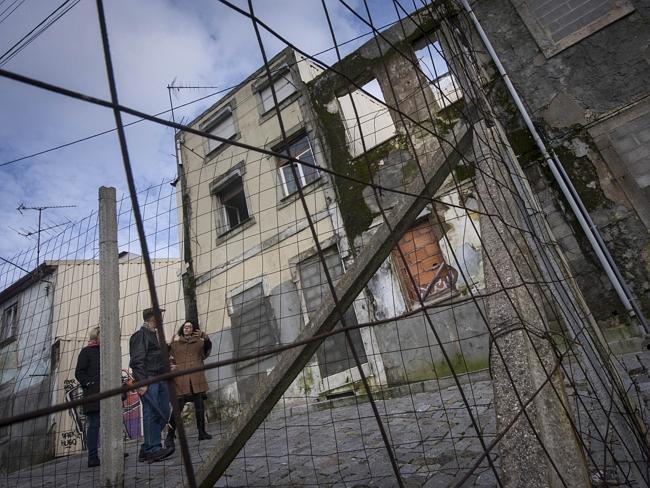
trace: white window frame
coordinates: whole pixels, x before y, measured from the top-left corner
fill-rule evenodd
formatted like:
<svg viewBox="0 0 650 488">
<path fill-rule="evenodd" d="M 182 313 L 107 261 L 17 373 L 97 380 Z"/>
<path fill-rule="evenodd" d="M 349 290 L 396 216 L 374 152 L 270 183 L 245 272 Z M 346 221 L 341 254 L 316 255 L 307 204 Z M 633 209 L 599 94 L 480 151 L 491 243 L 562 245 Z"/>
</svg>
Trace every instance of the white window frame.
<svg viewBox="0 0 650 488">
<path fill-rule="evenodd" d="M 219 229 L 218 234 L 221 236 L 242 225 L 251 218 L 245 191 L 243 177 L 238 173 L 233 173 L 231 177 L 226 180 L 219 190 L 215 191 L 215 195 L 219 207 L 221 224 L 222 229 Z M 241 220 L 235 225 L 231 224 L 226 206 L 222 200 L 222 195 L 227 188 L 234 183 L 236 179 L 241 179 L 241 189 L 246 207 L 247 218 Z"/>
<path fill-rule="evenodd" d="M 284 171 L 286 170 L 291 171 L 291 165 L 295 163 L 297 172 L 299 179 L 299 188 L 303 188 L 319 179 L 321 174 L 317 168 L 311 168 L 316 172 L 313 181 L 307 182 L 302 164 L 291 161 L 287 161 L 278 167 L 283 190 L 283 196 L 287 197 L 297 192 L 297 188 L 294 192 L 289 192 L 287 181 Z M 307 140 L 307 148 L 296 156 L 291 156 L 297 159 L 301 159 L 302 156 L 311 151 L 312 159 L 315 162 L 314 152 L 310 141 L 308 135 L 304 135 L 293 140 L 295 141 L 287 146 L 289 147 L 303 138 Z"/>
<path fill-rule="evenodd" d="M 3 308 L 2 312 L 1 321 L 1 328 L 0 343 L 6 341 L 13 339 L 17 334 L 18 330 L 18 301 L 14 301 L 9 304 Z M 13 315 L 13 319 L 9 324 L 6 320 L 7 312 L 14 309 Z"/>
<path fill-rule="evenodd" d="M 217 238 L 224 236 L 229 233 L 234 229 L 244 228 L 247 222 L 254 221 L 254 218 L 246 189 L 246 185 L 244 176 L 246 172 L 245 161 L 242 161 L 215 179 L 210 185 L 210 194 L 213 202 L 215 215 L 215 222 Z M 236 178 L 241 178 L 243 192 L 248 218 L 241 221 L 238 225 L 234 227 L 230 225 L 226 209 L 222 203 L 221 196 L 224 191 Z"/>
</svg>

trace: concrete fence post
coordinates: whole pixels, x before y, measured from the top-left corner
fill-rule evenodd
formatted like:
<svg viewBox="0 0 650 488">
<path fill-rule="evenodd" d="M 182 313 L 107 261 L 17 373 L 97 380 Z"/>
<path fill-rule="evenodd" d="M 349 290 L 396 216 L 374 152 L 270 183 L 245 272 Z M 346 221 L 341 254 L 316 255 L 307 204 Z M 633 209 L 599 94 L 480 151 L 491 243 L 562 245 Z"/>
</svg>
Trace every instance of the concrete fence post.
<svg viewBox="0 0 650 488">
<path fill-rule="evenodd" d="M 119 317 L 119 277 L 117 235 L 116 192 L 115 188 L 99 187 L 99 237 L 100 315 L 101 366 L 100 387 L 101 391 L 121 386 L 121 335 Z M 100 416 L 100 478 L 102 487 L 124 487 L 124 476 L 122 402 L 118 395 L 100 401 Z"/>
<path fill-rule="evenodd" d="M 558 370 L 546 319 L 543 315 L 542 290 L 534 284 L 537 279 L 528 263 L 533 261 L 522 232 L 518 231 L 523 225 L 505 159 L 511 156 L 499 141 L 499 129 L 484 122 L 477 132 L 482 136 L 474 139 L 477 190 L 481 201 L 480 229 L 483 241 L 484 269 L 487 295 L 487 316 L 493 339 L 490 357 L 498 432 L 505 430 L 510 422 L 530 399 L 534 398 L 526 409 L 527 416 L 520 416 L 499 443 L 501 458 L 502 482 L 505 487 L 553 488 L 562 486 L 579 487 L 591 486 L 585 457 L 580 442 L 567 414 L 568 404 L 562 373 Z"/>
</svg>

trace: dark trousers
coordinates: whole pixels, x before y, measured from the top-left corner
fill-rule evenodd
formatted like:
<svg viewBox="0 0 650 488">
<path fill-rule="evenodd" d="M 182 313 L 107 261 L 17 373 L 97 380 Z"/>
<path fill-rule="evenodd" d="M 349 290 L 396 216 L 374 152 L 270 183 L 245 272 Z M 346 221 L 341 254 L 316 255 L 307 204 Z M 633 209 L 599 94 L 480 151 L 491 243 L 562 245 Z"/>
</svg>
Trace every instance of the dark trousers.
<svg viewBox="0 0 650 488">
<path fill-rule="evenodd" d="M 179 410 L 182 411 L 185 405 L 190 402 L 194 403 L 197 428 L 201 431 L 205 429 L 205 411 L 203 397 L 203 393 L 194 393 L 196 394 L 187 395 L 178 397 L 179 405 Z M 169 434 L 170 437 L 174 437 L 176 428 L 174 416 L 171 416 L 170 424 L 171 428 Z"/>
<path fill-rule="evenodd" d="M 88 459 L 98 459 L 98 446 L 99 440 L 100 418 L 100 411 L 86 413 L 86 441 L 88 452 Z"/>
</svg>

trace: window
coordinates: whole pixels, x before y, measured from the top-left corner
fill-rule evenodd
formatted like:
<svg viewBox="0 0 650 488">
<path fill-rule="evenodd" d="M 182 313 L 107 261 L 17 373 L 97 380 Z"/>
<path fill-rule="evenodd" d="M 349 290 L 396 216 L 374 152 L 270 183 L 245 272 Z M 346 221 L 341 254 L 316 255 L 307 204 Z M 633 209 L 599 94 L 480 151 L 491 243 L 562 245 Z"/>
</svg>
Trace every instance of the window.
<svg viewBox="0 0 650 488">
<path fill-rule="evenodd" d="M 269 298 L 264 295 L 262 282 L 235 295 L 231 299 L 232 312 L 231 319 L 234 346 L 236 357 L 253 354 L 278 343 L 277 331 L 272 307 Z M 237 368 L 245 368 L 245 365 L 237 365 Z"/>
<path fill-rule="evenodd" d="M 364 153 L 364 147 L 368 151 L 394 136 L 397 131 L 388 108 L 367 95 L 359 89 L 338 99 L 346 128 L 346 138 L 348 148 L 352 157 L 356 157 Z M 377 80 L 373 79 L 362 87 L 364 91 L 369 93 L 384 102 L 384 96 Z M 360 135 L 363 134 L 363 142 Z"/>
<path fill-rule="evenodd" d="M 18 303 L 16 302 L 4 308 L 2 315 L 0 342 L 1 341 L 7 340 L 15 337 L 17 333 L 18 325 Z"/>
<path fill-rule="evenodd" d="M 435 102 L 440 108 L 444 108 L 462 98 L 462 94 L 459 83 L 450 71 L 439 42 L 436 41 L 415 52 L 421 71 L 429 80 L 431 89 L 434 95 Z"/>
<path fill-rule="evenodd" d="M 13 396 L 14 381 L 11 381 L 0 385 L 0 418 L 10 417 L 12 415 L 14 394 Z M 11 432 L 11 426 L 6 426 L 1 428 L 0 429 L 0 440 L 9 437 Z"/>
<path fill-rule="evenodd" d="M 446 265 L 432 225 L 426 217 L 417 223 L 406 232 L 399 241 L 397 247 L 393 249 L 392 256 L 401 284 L 410 304 L 417 304 L 421 300 L 426 301 L 446 292 L 452 291 L 455 284 L 456 271 Z M 397 248 L 405 255 L 403 260 Z M 414 278 L 416 286 L 413 285 L 410 275 Z"/>
<path fill-rule="evenodd" d="M 298 265 L 298 271 L 301 289 L 308 315 L 311 316 L 318 311 L 325 297 L 330 296 L 330 291 L 320 257 L 316 255 L 302 261 Z M 349 369 L 355 366 L 353 356 L 345 336 L 341 333 L 327 338 L 317 351 L 317 356 L 319 368 L 322 377 L 326 377 Z M 336 247 L 330 247 L 324 251 L 325 263 L 335 285 L 343 274 L 343 266 Z M 359 328 L 348 331 L 361 363 L 366 363 L 365 351 Z M 347 327 L 358 324 L 352 305 L 344 314 Z M 340 323 L 334 327 L 340 327 Z"/>
<path fill-rule="evenodd" d="M 234 350 L 234 356 L 237 358 L 258 353 L 279 343 L 279 337 L 273 311 L 269 297 L 265 297 L 262 282 L 233 296 L 230 303 L 231 307 L 230 319 Z M 255 391 L 259 375 L 274 367 L 277 361 L 277 355 L 236 362 L 234 366 L 237 378 L 239 398 L 240 402 L 244 403 L 248 401 Z"/>
<path fill-rule="evenodd" d="M 296 91 L 296 89 L 291 79 L 290 72 L 286 68 L 283 73 L 273 80 L 273 85 L 269 84 L 259 90 L 262 102 L 262 113 L 266 113 L 274 108 L 274 101 L 273 99 L 272 86 L 275 91 L 278 103 L 280 103 L 286 99 Z"/>
<path fill-rule="evenodd" d="M 227 139 L 232 139 L 237 136 L 237 132 L 234 115 L 233 117 L 232 107 L 228 106 L 220 111 L 212 118 L 201 128 L 213 135 Z M 210 139 L 208 139 L 207 146 L 207 152 L 208 154 L 217 149 L 224 147 L 225 143 Z"/>
<path fill-rule="evenodd" d="M 549 0 L 542 2 L 534 2 L 530 0 L 513 0 L 513 4 L 544 55 L 548 58 L 576 43 L 609 24 L 634 11 L 633 7 L 628 0 L 585 0 L 569 2 L 562 0 Z"/>
<path fill-rule="evenodd" d="M 226 233 L 237 227 L 249 219 L 249 214 L 241 175 L 237 174 L 229 178 L 229 179 L 215 191 L 218 209 L 218 234 L 221 235 Z"/>
<path fill-rule="evenodd" d="M 315 181 L 319 178 L 319 171 L 315 168 L 297 163 L 287 161 L 280 166 L 279 170 L 284 196 L 290 195 L 296 192 L 299 187 L 303 187 Z M 316 164 L 311 146 L 308 137 L 304 136 L 288 146 L 288 150 L 290 156 L 312 164 Z M 286 152 L 285 148 L 276 150 L 279 152 Z M 294 172 L 291 167 L 295 168 L 295 173 L 298 179 L 294 178 Z"/>
</svg>

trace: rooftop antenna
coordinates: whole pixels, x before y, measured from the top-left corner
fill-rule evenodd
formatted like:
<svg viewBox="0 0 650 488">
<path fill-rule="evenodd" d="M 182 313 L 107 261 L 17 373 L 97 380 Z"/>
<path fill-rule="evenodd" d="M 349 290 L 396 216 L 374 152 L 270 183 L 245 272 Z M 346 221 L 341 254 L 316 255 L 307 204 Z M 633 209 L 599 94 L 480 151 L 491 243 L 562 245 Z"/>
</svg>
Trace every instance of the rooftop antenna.
<svg viewBox="0 0 650 488">
<path fill-rule="evenodd" d="M 42 213 L 44 210 L 58 208 L 72 208 L 77 206 L 75 205 L 63 205 L 41 206 L 37 206 L 29 207 L 22 203 L 16 208 L 23 216 L 23 210 L 33 210 L 38 211 L 38 230 L 34 232 L 30 232 L 25 234 L 26 236 L 30 236 L 36 233 L 37 235 L 37 259 L 36 266 L 40 265 L 40 244 L 41 232 L 50 228 L 42 229 Z"/>
</svg>

